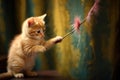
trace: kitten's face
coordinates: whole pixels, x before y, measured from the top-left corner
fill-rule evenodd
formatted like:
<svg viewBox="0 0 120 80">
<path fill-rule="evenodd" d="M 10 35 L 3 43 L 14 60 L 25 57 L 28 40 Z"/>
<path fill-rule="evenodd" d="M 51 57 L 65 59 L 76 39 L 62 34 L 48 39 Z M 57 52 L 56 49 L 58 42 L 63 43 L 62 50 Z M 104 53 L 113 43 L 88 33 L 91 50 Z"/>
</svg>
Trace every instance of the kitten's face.
<svg viewBox="0 0 120 80">
<path fill-rule="evenodd" d="M 37 39 L 37 40 L 44 39 L 45 35 L 44 34 L 45 28 L 45 24 L 44 19 L 46 15 L 47 14 L 37 17 L 32 17 L 27 20 L 28 28 L 27 33 L 30 38 Z"/>
</svg>

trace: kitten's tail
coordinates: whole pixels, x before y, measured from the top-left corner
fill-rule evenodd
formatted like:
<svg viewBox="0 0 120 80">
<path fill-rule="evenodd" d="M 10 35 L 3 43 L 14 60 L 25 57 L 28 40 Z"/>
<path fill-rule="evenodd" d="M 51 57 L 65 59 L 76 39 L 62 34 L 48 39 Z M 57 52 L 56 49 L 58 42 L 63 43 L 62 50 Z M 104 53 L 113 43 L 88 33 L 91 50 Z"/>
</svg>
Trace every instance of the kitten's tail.
<svg viewBox="0 0 120 80">
<path fill-rule="evenodd" d="M 9 72 L 4 73 L 0 74 L 0 80 L 3 79 L 5 79 L 13 77 L 13 74 Z"/>
</svg>

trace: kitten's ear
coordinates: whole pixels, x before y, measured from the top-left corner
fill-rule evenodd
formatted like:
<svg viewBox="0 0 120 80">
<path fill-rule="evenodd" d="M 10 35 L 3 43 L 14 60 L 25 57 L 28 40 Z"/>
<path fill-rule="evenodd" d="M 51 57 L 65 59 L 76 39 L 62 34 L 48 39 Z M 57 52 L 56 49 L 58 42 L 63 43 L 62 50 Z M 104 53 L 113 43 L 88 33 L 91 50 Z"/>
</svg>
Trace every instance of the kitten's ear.
<svg viewBox="0 0 120 80">
<path fill-rule="evenodd" d="M 31 18 L 26 22 L 28 23 L 28 27 L 30 27 L 34 24 L 34 20 L 35 19 Z"/>
<path fill-rule="evenodd" d="M 38 17 L 42 20 L 44 20 L 47 15 L 48 14 L 42 14 L 44 15 Z"/>
</svg>

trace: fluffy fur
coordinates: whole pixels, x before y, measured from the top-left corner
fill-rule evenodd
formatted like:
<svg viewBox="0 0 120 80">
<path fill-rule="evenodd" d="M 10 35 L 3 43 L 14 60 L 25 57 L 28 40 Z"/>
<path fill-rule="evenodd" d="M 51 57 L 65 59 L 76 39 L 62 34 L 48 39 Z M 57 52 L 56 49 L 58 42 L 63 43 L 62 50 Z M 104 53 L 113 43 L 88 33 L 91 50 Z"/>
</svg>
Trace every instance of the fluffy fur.
<svg viewBox="0 0 120 80">
<path fill-rule="evenodd" d="M 46 15 L 45 13 L 44 15 L 37 17 L 31 17 L 27 19 L 23 22 L 22 29 L 22 33 L 16 36 L 12 42 L 9 50 L 8 59 L 8 64 L 7 68 L 8 72 L 0 74 L 0 78 L 13 76 L 17 78 L 19 78 L 24 77 L 24 73 L 25 74 L 29 76 L 37 76 L 37 73 L 32 71 L 33 67 L 34 67 L 35 63 L 34 61 L 37 53 L 42 53 L 44 52 L 55 44 L 61 41 L 62 41 L 62 37 L 58 36 L 47 41 L 44 40 L 45 35 L 44 34 L 45 28 L 45 24 L 44 19 Z"/>
</svg>

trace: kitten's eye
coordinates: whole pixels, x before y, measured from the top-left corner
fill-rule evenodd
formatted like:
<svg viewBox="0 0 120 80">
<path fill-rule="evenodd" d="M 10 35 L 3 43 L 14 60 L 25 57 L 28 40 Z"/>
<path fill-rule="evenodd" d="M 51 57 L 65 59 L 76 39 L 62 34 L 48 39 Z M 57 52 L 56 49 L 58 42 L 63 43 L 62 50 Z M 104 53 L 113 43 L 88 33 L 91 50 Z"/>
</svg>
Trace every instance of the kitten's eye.
<svg viewBox="0 0 120 80">
<path fill-rule="evenodd" d="M 40 33 L 40 30 L 38 30 L 37 33 Z"/>
</svg>

